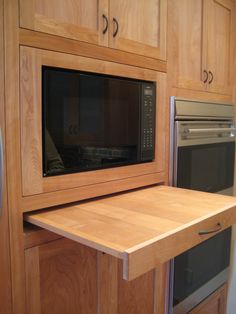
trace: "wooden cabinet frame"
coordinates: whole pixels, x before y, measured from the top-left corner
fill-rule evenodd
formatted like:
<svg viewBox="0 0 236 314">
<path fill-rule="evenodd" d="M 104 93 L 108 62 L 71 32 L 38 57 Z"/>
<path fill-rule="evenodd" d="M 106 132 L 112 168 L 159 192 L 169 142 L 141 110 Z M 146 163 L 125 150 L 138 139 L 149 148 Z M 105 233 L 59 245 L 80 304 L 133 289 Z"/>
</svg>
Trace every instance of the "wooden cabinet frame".
<svg viewBox="0 0 236 314">
<path fill-rule="evenodd" d="M 177 88 L 181 91 L 174 89 L 172 94 L 188 98 L 197 98 L 196 97 L 215 100 L 227 99 L 231 100 L 232 88 L 231 78 L 232 74 L 231 64 L 233 59 L 233 38 L 232 34 L 233 26 L 233 1 L 229 0 L 185 0 L 177 1 L 171 0 L 168 2 L 169 8 L 169 19 L 168 35 L 169 39 L 168 44 L 168 69 L 169 79 L 172 86 Z"/>
<path fill-rule="evenodd" d="M 88 1 L 84 0 L 56 1 L 49 3 L 45 0 L 20 0 L 20 27 L 23 28 L 48 34 L 56 35 L 61 37 L 68 38 L 101 46 L 113 48 L 117 50 L 124 51 L 138 55 L 146 56 L 155 59 L 166 60 L 166 35 L 167 13 L 167 0 L 154 0 L 148 4 L 145 0 L 139 1 L 136 5 L 138 12 L 138 16 L 134 13 L 135 7 L 135 0 L 127 2 L 127 1 L 106 0 Z M 134 25 L 139 27 L 132 27 L 129 23 L 130 19 L 136 20 Z M 117 26 L 113 23 L 116 18 L 118 27 L 116 36 L 113 35 Z M 150 23 L 150 18 L 155 20 L 155 24 Z M 144 30 L 145 26 L 147 30 L 145 34 Z M 148 37 L 149 41 L 144 43 Z M 87 20 L 83 17 L 87 15 Z M 155 6 L 152 10 L 152 5 Z"/>
<path fill-rule="evenodd" d="M 23 196 L 27 196 L 58 191 L 92 185 L 119 180 L 156 174 L 156 182 L 162 182 L 165 169 L 165 148 L 166 144 L 165 133 L 166 102 L 165 93 L 166 88 L 165 83 L 165 74 L 153 71 L 99 60 L 25 47 L 21 47 L 20 52 L 20 97 L 21 119 L 21 157 Z M 41 97 L 42 85 L 41 69 L 42 65 L 108 74 L 152 81 L 156 82 L 157 86 L 156 134 L 155 153 L 156 158 L 153 162 L 102 170 L 91 171 L 87 172 L 51 177 L 43 178 L 42 159 L 42 124 L 41 120 L 42 114 L 42 101 Z"/>
</svg>

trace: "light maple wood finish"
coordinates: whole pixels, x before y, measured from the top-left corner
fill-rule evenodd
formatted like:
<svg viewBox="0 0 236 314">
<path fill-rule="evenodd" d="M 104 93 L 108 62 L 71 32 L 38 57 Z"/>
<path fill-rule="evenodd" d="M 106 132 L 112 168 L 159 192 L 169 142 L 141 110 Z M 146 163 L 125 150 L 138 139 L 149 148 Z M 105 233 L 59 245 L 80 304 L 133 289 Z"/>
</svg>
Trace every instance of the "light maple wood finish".
<svg viewBox="0 0 236 314">
<path fill-rule="evenodd" d="M 223 229 L 236 222 L 236 198 L 170 187 L 159 186 L 121 194 L 75 205 L 37 213 L 30 213 L 25 216 L 25 220 L 48 230 L 54 232 L 78 242 L 117 257 L 123 259 L 123 278 L 130 280 L 135 278 L 165 262 L 177 255 L 209 238 L 212 234 L 204 236 L 198 234 L 199 230 L 215 228 L 220 222 Z"/>
<path fill-rule="evenodd" d="M 151 58 L 144 56 L 133 54 L 118 50 L 106 48 L 106 47 L 92 45 L 87 43 L 60 37 L 38 32 L 28 30 L 24 29 L 20 29 L 19 32 L 20 40 L 20 44 L 26 46 L 45 49 L 55 51 L 88 57 L 130 65 L 151 69 L 162 72 L 166 72 L 166 61 Z"/>
<path fill-rule="evenodd" d="M 10 237 L 11 268 L 12 290 L 12 308 L 13 314 L 25 314 L 25 297 L 24 254 L 22 214 L 19 210 L 22 191 L 21 190 L 21 180 L 19 180 L 21 175 L 20 152 L 20 124 L 19 101 L 19 41 L 18 32 L 19 22 L 18 0 L 4 0 L 4 30 L 5 52 L 5 100 L 6 144 L 6 160 L 7 182 L 8 208 L 9 215 Z"/>
<path fill-rule="evenodd" d="M 154 302 L 154 314 L 161 314 L 165 313 L 166 309 L 167 307 L 168 309 L 169 299 L 169 280 L 170 266 L 170 262 L 167 262 L 162 264 L 157 268 L 155 269 L 154 294 L 155 297 Z"/>
<path fill-rule="evenodd" d="M 5 110 L 4 106 L 5 102 L 4 95 L 5 97 L 4 84 L 4 44 L 3 37 L 4 33 L 3 14 L 3 0 L 0 0 L 0 128 L 3 144 L 2 148 L 3 150 L 3 162 L 4 172 L 0 174 L 2 176 L 3 186 L 3 195 L 1 196 L 2 202 L 0 205 L 0 270 L 0 314 L 10 314 L 12 309 L 11 296 L 11 284 L 10 261 L 10 244 L 9 229 L 8 212 L 7 201 L 6 178 L 6 164 L 5 162 L 6 158 L 5 151 L 6 147 L 5 136 Z"/>
<path fill-rule="evenodd" d="M 22 148 L 21 150 L 23 195 L 26 196 L 63 190 L 111 181 L 126 179 L 130 177 L 146 175 L 154 173 L 160 173 L 165 171 L 165 150 L 166 146 L 165 137 L 165 114 L 166 106 L 165 83 L 166 79 L 165 74 L 149 70 L 87 58 L 24 47 L 21 47 L 21 66 L 20 70 L 21 86 L 21 140 Z M 60 176 L 43 178 L 42 159 L 42 124 L 41 120 L 42 114 L 42 75 L 41 71 L 42 65 L 58 67 L 121 76 L 154 81 L 157 85 L 157 100 L 156 121 L 157 129 L 156 133 L 155 156 L 155 161 L 143 164 L 122 167 Z"/>
<path fill-rule="evenodd" d="M 39 249 L 38 247 L 34 247 L 25 251 L 25 280 L 26 284 L 25 288 L 26 296 L 26 313 L 29 314 L 40 314 L 41 312 L 40 288 L 40 276 L 39 261 L 40 263 L 39 256 Z"/>
<path fill-rule="evenodd" d="M 205 45 L 207 45 L 206 36 L 207 35 L 203 29 L 204 19 L 203 13 L 204 5 L 204 0 L 179 0 L 181 1 L 170 0 L 168 3 L 168 22 L 168 44 L 169 48 L 168 53 L 168 66 L 170 69 L 170 76 L 173 86 L 196 90 L 205 90 L 205 85 L 203 82 L 203 70 L 207 69 L 206 60 L 206 54 Z"/>
<path fill-rule="evenodd" d="M 33 247 L 38 246 L 47 242 L 53 241 L 58 239 L 62 237 L 61 236 L 43 229 L 31 224 L 25 223 L 24 226 L 24 248 L 27 249 Z"/>
<path fill-rule="evenodd" d="M 125 313 L 134 314 L 153 313 L 154 306 L 154 302 L 156 295 L 154 296 L 155 272 L 152 270 L 130 281 L 127 281 L 122 278 L 122 263 L 123 262 L 119 261 L 118 270 L 118 278 L 119 296 L 118 309 L 117 313 L 121 314 Z"/>
<path fill-rule="evenodd" d="M 232 0 L 183 0 L 177 1 L 171 0 L 168 3 L 169 10 L 168 17 L 169 24 L 168 31 L 168 72 L 170 75 L 170 80 L 173 87 L 202 92 L 206 92 L 210 99 L 212 93 L 232 96 L 231 84 L 232 43 L 233 39 L 232 32 Z M 210 70 L 213 75 L 213 79 L 210 84 L 211 77 Z"/>
<path fill-rule="evenodd" d="M 208 24 L 207 28 L 208 36 L 207 48 L 208 58 L 207 64 L 208 70 L 213 73 L 213 80 L 211 84 L 208 84 L 207 90 L 211 92 L 215 92 L 221 94 L 231 94 L 231 76 L 232 56 L 233 42 L 236 39 L 232 37 L 232 25 L 233 19 L 232 12 L 233 4 L 231 0 L 204 0 L 208 2 L 207 3 L 209 13 L 207 17 Z"/>
<path fill-rule="evenodd" d="M 25 250 L 26 287 L 27 305 L 27 314 L 49 314 L 57 313 L 70 314 L 77 313 L 121 314 L 125 313 L 134 314 L 150 314 L 165 313 L 160 305 L 157 312 L 158 295 L 156 287 L 157 285 L 157 278 L 156 274 L 158 273 L 158 285 L 162 283 L 162 278 L 165 274 L 163 267 L 151 271 L 130 282 L 128 282 L 122 279 L 122 266 L 121 261 L 114 257 L 94 250 L 85 246 L 76 243 L 67 239 L 61 239 L 49 243 L 45 243 Z M 165 302 L 165 296 L 164 294 L 161 302 Z"/>
<path fill-rule="evenodd" d="M 120 50 L 164 60 L 166 59 L 166 33 L 167 11 L 167 1 L 163 0 L 136 1 L 134 0 L 118 1 L 110 0 L 92 0 L 88 1 L 84 0 L 54 0 L 49 2 L 45 0 L 20 0 L 20 26 L 24 28 L 47 33 L 78 40 L 98 45 L 108 46 Z M 117 36 L 113 37 L 116 27 L 113 18 L 117 19 L 119 26 Z M 105 33 L 102 31 L 106 28 L 106 23 L 103 14 L 107 19 L 108 27 Z"/>
<path fill-rule="evenodd" d="M 191 314 L 224 314 L 226 313 L 226 309 L 227 289 L 227 284 L 225 284 L 195 308 L 188 313 Z"/>
<path fill-rule="evenodd" d="M 97 252 L 94 250 L 74 242 L 67 239 L 62 239 L 25 250 L 26 274 L 27 314 L 38 314 L 42 313 L 49 314 L 88 314 L 97 313 Z"/>
<path fill-rule="evenodd" d="M 148 175 L 140 176 L 135 176 L 130 178 L 119 180 L 109 181 L 105 183 L 102 183 L 75 188 L 66 190 L 66 192 L 59 191 L 30 196 L 22 198 L 22 200 L 19 209 L 24 212 L 28 212 L 37 209 L 73 202 L 80 200 L 90 199 L 96 197 L 110 194 L 122 191 L 125 191 L 145 186 L 148 186 L 156 184 L 156 182 L 165 182 L 165 177 L 164 173 L 157 173 Z"/>
<path fill-rule="evenodd" d="M 176 97 L 180 97 L 189 99 L 204 100 L 210 102 L 208 101 L 213 101 L 225 103 L 231 103 L 232 101 L 232 96 L 230 95 L 226 95 L 201 91 L 197 91 L 181 88 L 171 88 L 170 86 L 169 91 L 169 95 L 175 95 Z"/>
<path fill-rule="evenodd" d="M 137 0 L 122 0 L 118 1 L 114 0 L 109 0 L 109 13 L 111 29 L 109 35 L 109 44 L 113 48 L 159 59 L 166 59 L 166 37 L 167 5 L 167 1 L 163 0 L 135 1 Z M 114 17 L 117 20 L 119 27 L 117 35 L 114 37 L 113 35 L 116 30 L 116 25 L 113 20 Z"/>
<path fill-rule="evenodd" d="M 102 15 L 108 16 L 108 0 L 89 0 L 91 1 L 83 0 L 53 0 L 49 1 L 45 0 L 20 0 L 20 27 L 56 35 L 69 38 L 87 42 L 98 45 L 108 45 L 108 33 L 103 34 L 102 30 L 104 29 L 105 25 Z"/>
<path fill-rule="evenodd" d="M 111 255 L 105 254 L 101 252 L 98 252 L 98 314 L 117 314 L 118 310 L 118 300 L 119 296 L 118 291 L 119 287 L 118 286 L 118 264 L 119 260 Z"/>
</svg>

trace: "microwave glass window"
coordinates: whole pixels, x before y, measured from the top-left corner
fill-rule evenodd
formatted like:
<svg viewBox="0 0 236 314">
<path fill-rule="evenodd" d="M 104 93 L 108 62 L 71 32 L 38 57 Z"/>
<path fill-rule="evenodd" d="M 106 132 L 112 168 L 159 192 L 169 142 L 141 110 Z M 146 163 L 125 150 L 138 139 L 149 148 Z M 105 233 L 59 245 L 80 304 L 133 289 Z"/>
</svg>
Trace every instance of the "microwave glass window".
<svg viewBox="0 0 236 314">
<path fill-rule="evenodd" d="M 100 75 L 67 70 L 43 67 L 43 121 L 44 175 L 51 175 L 83 171 L 138 163 L 141 162 L 140 142 L 141 124 L 141 115 L 142 86 L 139 81 L 111 77 L 111 76 Z"/>
<path fill-rule="evenodd" d="M 177 187 L 188 188 L 196 190 L 211 192 L 217 192 L 228 188 L 233 185 L 234 167 L 234 156 L 235 142 L 227 142 L 225 143 L 217 143 L 204 145 L 200 145 L 181 147 L 178 148 L 178 178 Z"/>
</svg>

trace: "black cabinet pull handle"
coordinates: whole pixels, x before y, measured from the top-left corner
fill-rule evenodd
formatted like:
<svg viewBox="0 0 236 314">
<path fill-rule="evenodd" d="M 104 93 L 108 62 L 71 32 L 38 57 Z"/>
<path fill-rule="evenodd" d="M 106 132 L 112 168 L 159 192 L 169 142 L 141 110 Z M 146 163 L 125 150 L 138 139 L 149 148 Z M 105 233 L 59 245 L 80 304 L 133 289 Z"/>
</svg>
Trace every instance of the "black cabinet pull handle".
<svg viewBox="0 0 236 314">
<path fill-rule="evenodd" d="M 117 20 L 115 20 L 117 19 L 113 17 L 113 22 L 115 25 L 115 30 L 113 34 L 114 39 L 115 38 L 117 34 L 119 29 L 119 25 Z"/>
<path fill-rule="evenodd" d="M 109 23 L 108 22 L 108 17 L 107 19 L 106 15 L 103 14 L 102 16 L 105 22 L 105 26 L 103 30 L 103 34 L 105 34 L 107 32 Z"/>
<path fill-rule="evenodd" d="M 222 229 L 222 225 L 219 223 L 217 223 L 216 228 L 207 230 L 201 230 L 199 231 L 199 235 L 205 235 L 217 232 L 221 230 Z"/>
<path fill-rule="evenodd" d="M 209 80 L 208 84 L 211 84 L 214 78 L 213 74 L 210 70 L 209 73 L 209 74 L 211 77 Z"/>
<path fill-rule="evenodd" d="M 203 81 L 205 84 L 207 82 L 208 78 L 208 73 L 205 69 L 203 72 L 206 76 L 206 77 Z"/>
</svg>

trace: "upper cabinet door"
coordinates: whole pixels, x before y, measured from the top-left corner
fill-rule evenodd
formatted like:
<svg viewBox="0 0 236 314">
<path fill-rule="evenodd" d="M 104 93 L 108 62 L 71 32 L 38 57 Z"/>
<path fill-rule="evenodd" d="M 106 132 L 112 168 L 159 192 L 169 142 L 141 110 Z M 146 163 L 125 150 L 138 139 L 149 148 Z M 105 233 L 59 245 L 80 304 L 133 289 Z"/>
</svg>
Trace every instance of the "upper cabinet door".
<svg viewBox="0 0 236 314">
<path fill-rule="evenodd" d="M 168 17 L 169 24 L 168 26 L 169 30 L 168 37 L 169 38 L 168 58 L 170 75 L 174 86 L 188 89 L 204 91 L 206 88 L 204 81 L 207 77 L 206 67 L 206 54 L 204 48 L 206 41 L 206 36 L 204 24 L 205 15 L 203 13 L 205 4 L 203 0 L 169 0 L 168 5 L 169 16 Z"/>
<path fill-rule="evenodd" d="M 165 0 L 119 0 L 110 0 L 109 14 L 110 20 L 109 46 L 113 48 L 158 59 L 166 59 L 166 30 L 167 8 L 167 1 Z"/>
<path fill-rule="evenodd" d="M 99 45 L 108 45 L 108 30 L 106 26 L 108 25 L 108 0 L 31 0 L 20 0 L 20 26 L 24 28 L 56 35 L 72 39 L 74 39 Z"/>
<path fill-rule="evenodd" d="M 230 85 L 230 78 L 232 51 L 231 33 L 232 27 L 232 2 L 229 0 L 207 0 L 208 2 L 208 46 L 208 66 L 209 74 L 208 89 L 209 91 L 224 94 L 230 94 L 231 90 Z"/>
</svg>

